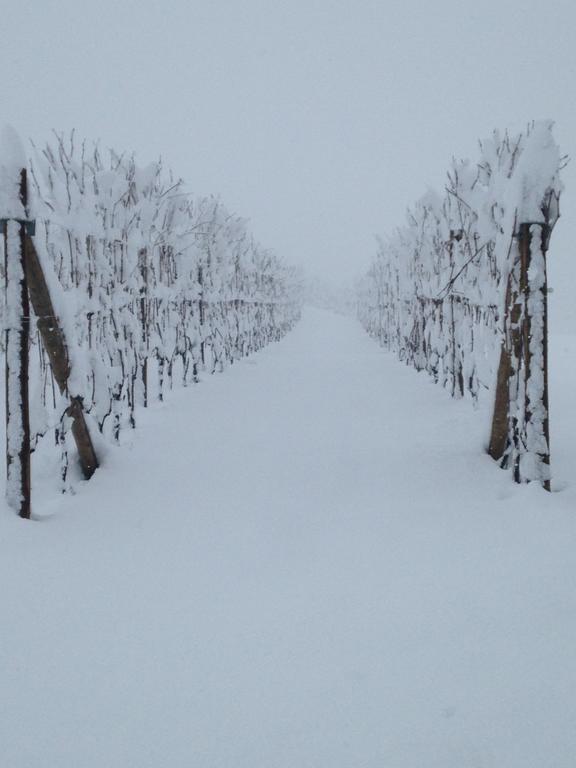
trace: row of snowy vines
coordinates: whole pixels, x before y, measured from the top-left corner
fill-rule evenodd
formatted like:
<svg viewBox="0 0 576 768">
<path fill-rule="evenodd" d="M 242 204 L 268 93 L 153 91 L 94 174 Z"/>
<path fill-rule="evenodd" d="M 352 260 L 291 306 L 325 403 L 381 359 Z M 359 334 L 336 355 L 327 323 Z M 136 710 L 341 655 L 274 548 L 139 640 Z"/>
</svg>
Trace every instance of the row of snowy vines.
<svg viewBox="0 0 576 768">
<path fill-rule="evenodd" d="M 68 390 L 81 399 L 95 426 L 108 437 L 117 442 L 124 427 L 135 425 L 137 405 L 146 405 L 152 397 L 162 399 L 166 385 L 171 387 L 176 377 L 184 384 L 197 381 L 203 370 L 214 372 L 287 333 L 300 314 L 299 278 L 295 271 L 253 240 L 245 221 L 229 212 L 217 198 L 193 196 L 157 162 L 140 169 L 132 156 L 100 151 L 98 145 L 76 144 L 73 134 L 67 141 L 61 136 L 41 150 L 35 149 L 30 164 L 31 212 L 36 221 L 35 247 L 43 267 L 60 323 L 63 327 L 72 364 Z M 63 477 L 67 474 L 66 411 L 69 399 L 60 397 L 41 343 L 33 356 L 31 383 L 33 390 L 32 433 L 36 440 L 54 427 L 63 452 Z"/>
<path fill-rule="evenodd" d="M 546 319 L 545 251 L 557 216 L 561 185 L 559 174 L 563 161 L 552 135 L 551 122 L 532 123 L 525 132 L 513 137 L 495 132 L 491 139 L 481 142 L 479 162 L 453 161 L 443 195 L 430 192 L 409 211 L 407 224 L 386 240 L 381 240 L 375 261 L 358 287 L 358 315 L 366 330 L 382 344 L 418 370 L 425 370 L 457 397 L 468 393 L 475 401 L 484 389 L 496 400 L 497 373 L 505 356 L 508 365 L 499 383 L 506 391 L 504 420 L 507 435 L 501 450 L 493 454 L 506 466 L 514 466 L 517 481 L 538 480 L 549 483 L 546 437 L 539 404 L 547 398 L 545 375 L 545 339 L 540 330 L 538 349 L 526 339 L 521 349 L 512 337 L 522 325 L 532 339 Z M 539 229 L 528 244 L 528 257 L 522 257 L 521 234 L 526 223 Z"/>
</svg>

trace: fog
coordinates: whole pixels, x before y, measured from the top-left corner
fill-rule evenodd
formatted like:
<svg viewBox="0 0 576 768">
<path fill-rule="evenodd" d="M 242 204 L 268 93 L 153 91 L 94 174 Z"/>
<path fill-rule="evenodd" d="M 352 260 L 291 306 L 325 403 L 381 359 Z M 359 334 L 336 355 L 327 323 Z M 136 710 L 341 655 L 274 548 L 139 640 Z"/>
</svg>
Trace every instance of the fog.
<svg viewBox="0 0 576 768">
<path fill-rule="evenodd" d="M 470 3 L 448 0 L 427 3 L 374 0 L 241 0 L 102 1 L 91 4 L 68 0 L 34 0 L 17 5 L 1 0 L 3 40 L 0 52 L 0 121 L 12 123 L 22 134 L 42 143 L 54 128 L 101 140 L 103 145 L 136 151 L 142 164 L 160 155 L 196 192 L 219 194 L 228 207 L 249 219 L 256 237 L 285 258 L 333 281 L 350 281 L 365 269 L 375 250 L 374 234 L 385 234 L 403 222 L 406 208 L 431 186 L 442 186 L 451 155 L 476 158 L 478 139 L 489 135 L 494 128 L 520 130 L 532 119 L 552 118 L 563 153 L 576 156 L 576 109 L 574 105 L 576 9 L 569 0 Z M 576 314 L 571 308 L 572 250 L 576 235 L 576 173 L 572 163 L 565 172 L 566 191 L 550 254 L 553 327 L 576 329 Z"/>
</svg>

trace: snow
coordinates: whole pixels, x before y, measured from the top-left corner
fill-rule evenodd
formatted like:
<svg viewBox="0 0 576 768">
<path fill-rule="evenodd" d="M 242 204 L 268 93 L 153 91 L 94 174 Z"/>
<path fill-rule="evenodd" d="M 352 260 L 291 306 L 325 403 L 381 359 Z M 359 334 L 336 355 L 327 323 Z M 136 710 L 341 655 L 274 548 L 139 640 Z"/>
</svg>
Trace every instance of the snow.
<svg viewBox="0 0 576 768">
<path fill-rule="evenodd" d="M 124 430 L 135 426 L 134 410 L 139 403 L 164 398 L 164 389 L 196 382 L 204 371 L 217 371 L 285 334 L 299 317 L 301 302 L 301 278 L 298 271 L 256 241 L 245 220 L 230 212 L 217 197 L 194 195 L 159 161 L 140 170 L 132 153 L 102 152 L 98 144 L 79 143 L 73 131 L 68 138 L 55 133 L 55 139 L 39 151 L 34 145 L 28 173 L 31 213 L 36 221 L 35 249 L 49 289 L 55 315 L 64 337 L 71 370 L 66 383 L 67 395 L 82 398 L 88 427 L 100 444 L 99 453 L 105 452 L 105 441 L 120 444 Z M 72 491 L 76 473 L 68 474 L 68 449 L 74 449 L 66 412 L 70 398 L 56 398 L 53 376 L 37 332 L 31 335 L 30 383 L 37 400 L 32 410 L 31 435 L 35 451 L 61 454 L 64 487 Z M 26 160 L 15 133 L 7 131 L 6 166 L 0 165 L 0 211 L 16 210 L 18 169 Z M 9 324 L 8 309 L 0 301 L 0 320 Z M 0 264 L 0 290 L 4 284 L 4 271 Z"/>
<path fill-rule="evenodd" d="M 534 485 L 517 487 L 483 452 L 485 404 L 476 411 L 382 351 L 351 318 L 310 309 L 287 337 L 193 387 L 168 393 L 165 404 L 138 411 L 138 427 L 129 444 L 108 450 L 103 467 L 73 495 L 60 496 L 46 466 L 37 466 L 36 522 L 21 521 L 4 507 L 0 516 L 0 616 L 0 740 L 3 764 L 20 768 L 188 768 L 192 766 L 222 768 L 573 768 L 576 751 L 576 571 L 575 466 L 571 425 L 576 417 L 572 388 L 576 343 L 573 337 L 553 337 L 551 355 L 553 494 Z"/>
<path fill-rule="evenodd" d="M 22 293 L 22 282 L 24 275 L 21 255 L 20 226 L 15 220 L 9 220 L 6 225 L 6 278 L 7 288 L 6 293 L 5 336 L 5 364 L 9 372 L 7 379 L 7 396 L 9 419 L 6 415 L 6 433 L 7 453 L 10 457 L 6 483 L 6 495 L 8 503 L 14 508 L 18 510 L 23 499 L 22 490 L 22 465 L 20 459 L 25 437 L 25 426 L 22 405 L 20 375 L 21 377 L 22 319 L 24 312 Z"/>
<path fill-rule="evenodd" d="M 378 254 L 366 276 L 357 284 L 358 316 L 369 334 L 418 370 L 424 369 L 456 397 L 468 394 L 475 402 L 484 389 L 493 403 L 503 340 L 511 361 L 508 442 L 500 463 L 514 467 L 518 482 L 545 481 L 549 479 L 547 440 L 545 430 L 543 343 L 544 339 L 546 263 L 542 227 L 547 240 L 555 224 L 563 185 L 560 178 L 563 162 L 552 133 L 553 121 L 531 122 L 523 133 L 513 136 L 495 131 L 491 139 L 480 142 L 480 157 L 477 163 L 453 160 L 447 176 L 448 182 L 443 197 L 430 189 L 408 213 L 407 224 L 387 240 L 380 240 Z M 531 325 L 530 366 L 515 358 L 522 343 L 512 341 L 517 334 L 510 319 L 517 309 L 521 324 L 526 319 Z M 532 280 L 526 292 L 523 286 L 519 240 L 523 225 L 530 226 L 531 242 Z"/>
</svg>

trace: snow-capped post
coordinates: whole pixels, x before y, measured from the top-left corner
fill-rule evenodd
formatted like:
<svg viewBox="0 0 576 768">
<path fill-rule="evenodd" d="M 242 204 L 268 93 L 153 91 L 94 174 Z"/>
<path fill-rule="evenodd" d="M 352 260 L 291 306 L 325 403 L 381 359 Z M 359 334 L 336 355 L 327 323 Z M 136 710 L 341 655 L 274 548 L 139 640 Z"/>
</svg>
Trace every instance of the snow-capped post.
<svg viewBox="0 0 576 768">
<path fill-rule="evenodd" d="M 142 360 L 142 368 L 141 372 L 142 378 L 143 400 L 143 406 L 148 408 L 148 361 L 150 341 L 150 335 L 148 323 L 148 257 L 146 248 L 141 248 L 138 253 L 138 263 L 140 271 L 141 280 L 140 295 L 140 322 L 141 326 Z"/>
<path fill-rule="evenodd" d="M 551 192 L 544 208 L 545 222 L 526 222 L 521 224 L 516 235 L 516 255 L 507 292 L 507 329 L 501 355 L 490 451 L 491 455 L 506 465 L 512 460 L 514 480 L 518 483 L 539 481 L 546 490 L 550 491 L 550 446 L 548 388 L 547 293 L 546 253 L 551 232 L 557 218 L 557 197 Z M 553 212 L 549 206 L 551 199 L 555 200 Z M 506 389 L 508 393 L 508 402 L 504 403 Z"/>
<path fill-rule="evenodd" d="M 510 252 L 511 263 L 507 283 L 504 313 L 504 333 L 497 376 L 492 426 L 488 453 L 504 467 L 512 467 L 515 482 L 520 483 L 535 481 L 540 482 L 545 490 L 550 490 L 550 445 L 548 389 L 548 294 L 546 255 L 552 231 L 559 217 L 559 201 L 561 186 L 557 178 L 558 160 L 548 173 L 552 183 L 543 194 L 537 209 L 532 206 L 533 220 L 523 222 L 516 226 Z"/>
<path fill-rule="evenodd" d="M 17 135 L 12 129 L 4 128 L 0 156 L 1 173 L 0 184 L 0 221 L 4 237 L 6 300 L 5 358 L 6 376 L 6 458 L 7 476 L 6 493 L 8 502 L 22 518 L 30 518 L 31 508 L 30 469 L 30 429 L 28 383 L 30 313 L 29 308 L 26 266 L 26 229 L 33 234 L 33 223 L 27 219 L 27 182 L 26 159 Z"/>
<path fill-rule="evenodd" d="M 540 481 L 546 490 L 550 491 L 550 463 L 548 397 L 547 344 L 547 291 L 545 223 L 522 223 L 518 234 L 521 272 L 520 288 L 523 293 L 523 311 L 520 332 L 521 340 L 522 362 L 525 372 L 522 383 L 524 387 L 523 402 L 518 403 L 523 415 L 522 429 L 519 435 L 514 434 L 514 438 L 525 450 L 518 450 L 515 457 L 514 476 L 516 482 Z"/>
</svg>

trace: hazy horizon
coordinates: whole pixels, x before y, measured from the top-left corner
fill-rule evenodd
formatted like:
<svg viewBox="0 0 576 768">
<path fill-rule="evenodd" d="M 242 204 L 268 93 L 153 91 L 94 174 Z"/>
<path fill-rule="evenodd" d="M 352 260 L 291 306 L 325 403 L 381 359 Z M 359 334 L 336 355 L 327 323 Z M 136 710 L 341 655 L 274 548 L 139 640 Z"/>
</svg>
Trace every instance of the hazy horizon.
<svg viewBox="0 0 576 768">
<path fill-rule="evenodd" d="M 104 146 L 135 151 L 141 164 L 160 156 L 195 192 L 219 194 L 226 205 L 250 221 L 256 238 L 286 259 L 334 282 L 349 281 L 366 268 L 375 251 L 374 235 L 385 234 L 404 222 L 405 210 L 429 188 L 442 186 L 451 156 L 477 158 L 477 141 L 497 129 L 521 130 L 532 119 L 553 118 L 562 152 L 575 155 L 576 111 L 570 97 L 576 66 L 572 34 L 576 13 L 571 2 L 553 0 L 542 15 L 540 3 L 467 3 L 443 0 L 429 7 L 393 2 L 324 0 L 278 4 L 262 0 L 158 3 L 150 0 L 82 6 L 69 0 L 37 1 L 16 9 L 3 5 L 9 25 L 0 53 L 2 121 L 12 123 L 22 135 L 43 142 L 54 128 L 101 141 Z M 570 253 L 576 234 L 576 173 L 570 164 L 563 175 L 567 187 L 551 251 L 552 313 L 576 324 L 566 286 L 571 278 Z"/>
</svg>

